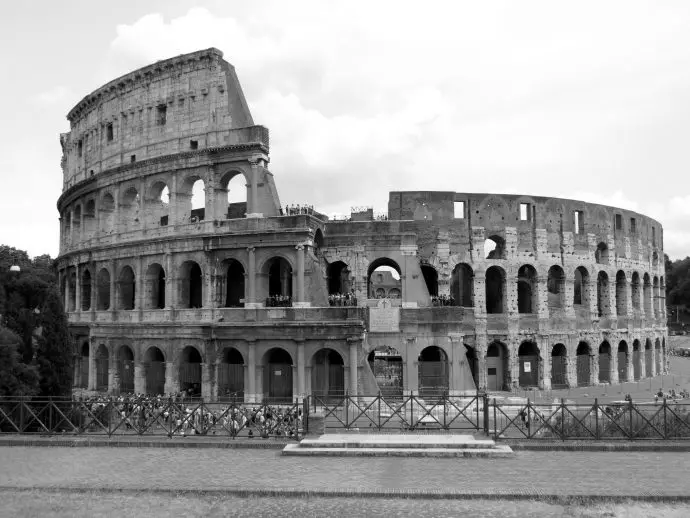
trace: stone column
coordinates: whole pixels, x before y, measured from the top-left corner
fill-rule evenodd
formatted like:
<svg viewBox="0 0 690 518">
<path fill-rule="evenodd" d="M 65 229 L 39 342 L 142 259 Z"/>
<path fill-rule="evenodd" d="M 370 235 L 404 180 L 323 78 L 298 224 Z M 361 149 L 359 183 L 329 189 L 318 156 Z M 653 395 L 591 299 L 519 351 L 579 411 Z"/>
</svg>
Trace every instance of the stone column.
<svg viewBox="0 0 690 518">
<path fill-rule="evenodd" d="M 168 217 L 168 225 L 175 226 L 178 222 L 178 210 L 177 205 L 178 201 L 177 184 L 177 175 L 175 171 L 171 176 L 171 184 L 167 187 L 169 187 L 169 194 Z"/>
<path fill-rule="evenodd" d="M 260 401 L 259 395 L 257 393 L 257 385 L 256 381 L 257 373 L 257 369 L 255 357 L 256 351 L 255 352 L 256 342 L 254 341 L 248 341 L 247 361 L 248 367 L 248 394 L 244 395 L 248 403 L 252 403 Z"/>
<path fill-rule="evenodd" d="M 97 373 L 96 354 L 97 348 L 92 339 L 89 342 L 89 356 L 88 360 L 89 364 L 88 375 L 88 390 L 96 390 L 96 377 Z"/>
<path fill-rule="evenodd" d="M 539 350 L 539 368 L 542 370 L 539 374 L 541 389 L 544 390 L 551 390 L 551 382 L 552 358 L 548 343 L 542 342 L 544 345 Z"/>
<path fill-rule="evenodd" d="M 80 212 L 80 229 L 78 238 L 80 243 L 83 243 L 84 239 L 85 230 L 84 227 L 84 208 L 83 206 Z"/>
<path fill-rule="evenodd" d="M 593 386 L 599 383 L 599 372 L 598 353 L 598 349 L 593 348 L 593 353 L 590 357 L 590 385 Z"/>
<path fill-rule="evenodd" d="M 64 298 L 64 308 L 66 312 L 70 311 L 69 303 L 70 293 L 70 271 L 68 265 L 64 270 L 65 285 Z"/>
<path fill-rule="evenodd" d="M 203 306 L 209 308 L 213 308 L 217 307 L 216 286 L 215 280 L 216 278 L 216 268 L 213 259 L 209 254 L 205 254 L 205 261 L 204 268 L 206 271 L 206 275 L 204 276 L 205 286 L 204 285 L 205 293 L 205 301 L 203 302 Z"/>
<path fill-rule="evenodd" d="M 303 340 L 296 340 L 297 344 L 297 395 L 302 399 L 305 395 L 305 345 Z"/>
<path fill-rule="evenodd" d="M 634 372 L 632 342 L 628 344 L 628 352 L 626 356 L 626 365 L 627 379 L 629 382 L 634 380 Z"/>
<path fill-rule="evenodd" d="M 310 303 L 305 300 L 305 285 L 304 287 L 305 280 L 304 276 L 305 260 L 305 246 L 300 244 L 295 247 L 297 252 L 297 272 L 296 301 L 293 305 L 296 307 L 309 307 Z"/>
<path fill-rule="evenodd" d="M 505 271 L 506 277 L 505 285 L 504 289 L 505 293 L 505 300 L 504 313 L 512 317 L 517 317 L 519 313 L 518 306 L 517 274 L 517 271 L 511 268 Z"/>
<path fill-rule="evenodd" d="M 142 177 L 140 181 L 139 192 L 139 226 L 142 231 L 145 231 L 147 227 L 147 223 L 146 200 L 146 180 Z"/>
<path fill-rule="evenodd" d="M 119 233 L 115 230 L 119 228 L 121 223 L 120 218 L 120 188 L 119 183 L 112 187 L 114 188 L 112 193 L 114 200 L 113 230 L 112 228 L 113 233 L 112 235 L 113 243 L 116 243 L 119 239 L 118 240 Z"/>
<path fill-rule="evenodd" d="M 98 277 L 97 266 L 93 260 L 90 264 L 91 281 L 90 300 L 90 309 L 92 316 L 91 315 L 92 320 L 95 320 L 95 312 L 97 308 Z"/>
<path fill-rule="evenodd" d="M 144 394 L 146 389 L 145 378 L 145 371 L 144 367 L 141 362 L 137 361 L 134 366 L 134 392 L 137 394 Z"/>
<path fill-rule="evenodd" d="M 135 282 L 136 289 L 135 298 L 136 296 L 135 306 L 138 311 L 139 317 L 139 321 L 142 321 L 142 317 L 144 305 L 145 298 L 144 279 L 144 261 L 143 256 L 139 256 L 136 264 L 137 270 Z"/>
<path fill-rule="evenodd" d="M 247 291 L 248 297 L 246 298 L 245 305 L 246 308 L 254 308 L 263 306 L 256 301 L 256 284 L 257 280 L 256 275 L 255 252 L 255 247 L 248 247 L 247 250 L 248 254 L 247 261 L 247 270 L 248 268 L 247 277 Z"/>
<path fill-rule="evenodd" d="M 70 218 L 69 217 L 70 222 L 69 237 L 69 245 L 71 248 L 74 244 L 74 223 L 75 225 L 74 216 L 74 211 L 72 208 L 69 212 Z"/>
<path fill-rule="evenodd" d="M 618 369 L 618 352 L 617 345 L 612 344 L 611 348 L 610 363 L 610 384 L 617 384 L 619 380 Z M 619 341 L 615 340 L 614 342 Z"/>
<path fill-rule="evenodd" d="M 657 372 L 656 371 L 656 351 L 654 342 L 652 342 L 651 347 L 651 363 L 650 361 L 651 367 L 651 372 L 647 373 L 648 377 L 652 377 L 656 376 Z"/>
<path fill-rule="evenodd" d="M 350 381 L 348 389 L 351 396 L 354 397 L 358 394 L 358 349 L 360 341 L 359 338 L 348 339 L 349 343 L 349 359 Z"/>
<path fill-rule="evenodd" d="M 574 277 L 568 277 L 566 273 L 566 277 L 564 285 L 565 297 L 564 303 L 564 307 L 563 307 L 566 318 L 571 319 L 575 319 L 574 300 Z M 584 294 L 581 293 L 581 296 L 584 297 Z"/>
<path fill-rule="evenodd" d="M 110 277 L 110 294 L 109 309 L 113 312 L 117 311 L 116 310 L 117 295 L 116 290 L 116 279 L 117 273 L 114 259 L 109 261 Z"/>
<path fill-rule="evenodd" d="M 404 365 L 404 394 L 408 395 L 410 394 L 419 395 L 419 377 L 417 356 L 414 351 L 416 341 L 416 337 L 411 338 L 406 338 L 405 344 L 406 354 Z"/>
<path fill-rule="evenodd" d="M 202 377 L 201 384 L 202 398 L 206 401 L 215 401 L 217 398 L 217 394 L 213 394 L 213 380 L 215 376 L 215 362 L 211 362 L 207 360 L 206 362 L 201 364 L 201 369 Z"/>
<path fill-rule="evenodd" d="M 486 297 L 485 276 L 485 272 L 480 275 L 474 275 L 473 278 L 474 304 L 474 308 L 475 317 L 483 315 L 485 319 L 486 311 Z"/>
<path fill-rule="evenodd" d="M 486 355 L 488 347 L 488 341 L 485 328 L 481 333 L 477 332 L 475 339 L 476 352 L 477 356 L 477 384 L 479 389 L 486 390 L 488 385 Z"/>
<path fill-rule="evenodd" d="M 260 173 L 261 160 L 253 159 L 249 162 L 251 166 L 250 197 L 250 208 L 249 206 L 246 217 L 263 217 L 263 214 L 259 212 L 258 193 L 258 181 Z"/>
<path fill-rule="evenodd" d="M 176 368 L 174 362 L 166 362 L 165 375 L 165 385 L 164 389 L 166 394 L 176 393 L 179 392 L 179 384 L 178 373 Z"/>
<path fill-rule="evenodd" d="M 81 269 L 78 263 L 75 267 L 76 272 L 75 279 L 75 312 L 81 312 L 81 280 L 80 271 Z"/>
<path fill-rule="evenodd" d="M 174 287 L 173 262 L 172 258 L 172 254 L 168 253 L 165 256 L 165 308 L 169 310 L 175 307 Z"/>
<path fill-rule="evenodd" d="M 537 307 L 538 319 L 549 319 L 548 294 L 548 273 L 545 275 L 539 275 L 538 273 L 537 281 L 538 303 Z"/>
</svg>

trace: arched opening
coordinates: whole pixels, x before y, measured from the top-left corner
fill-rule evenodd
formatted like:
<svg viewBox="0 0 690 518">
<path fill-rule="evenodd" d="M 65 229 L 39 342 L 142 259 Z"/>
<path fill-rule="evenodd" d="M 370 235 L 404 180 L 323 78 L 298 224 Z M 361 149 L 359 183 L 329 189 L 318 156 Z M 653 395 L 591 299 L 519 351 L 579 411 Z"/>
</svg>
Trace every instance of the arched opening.
<svg viewBox="0 0 690 518">
<path fill-rule="evenodd" d="M 120 223 L 124 225 L 126 231 L 130 231 L 139 228 L 140 208 L 140 199 L 138 191 L 133 187 L 129 187 L 123 194 L 122 199 L 120 217 Z"/>
<path fill-rule="evenodd" d="M 338 295 L 345 294 L 350 292 L 350 271 L 347 265 L 341 261 L 337 261 L 332 263 L 328 264 L 327 268 L 328 290 L 329 295 Z"/>
<path fill-rule="evenodd" d="M 646 377 L 653 377 L 653 353 L 651 340 L 648 337 L 645 342 L 645 367 Z"/>
<path fill-rule="evenodd" d="M 535 313 L 538 305 L 537 272 L 531 265 L 523 265 L 518 271 L 517 287 L 518 303 L 518 312 L 522 314 L 528 314 Z"/>
<path fill-rule="evenodd" d="M 179 383 L 181 391 L 191 397 L 201 397 L 202 368 L 202 357 L 198 350 L 192 346 L 186 346 L 181 352 L 179 364 Z"/>
<path fill-rule="evenodd" d="M 97 293 L 96 308 L 101 311 L 110 309 L 110 274 L 108 270 L 102 267 L 97 276 Z"/>
<path fill-rule="evenodd" d="M 519 371 L 519 387 L 538 387 L 539 383 L 539 373 L 540 363 L 539 350 L 537 346 L 534 342 L 523 342 L 518 349 Z"/>
<path fill-rule="evenodd" d="M 91 294 L 92 286 L 91 275 L 90 270 L 86 269 L 82 272 L 81 283 L 81 311 L 87 311 L 91 309 Z"/>
<path fill-rule="evenodd" d="M 655 318 L 659 318 L 661 314 L 660 302 L 661 300 L 660 291 L 660 287 L 659 278 L 656 276 L 654 276 L 653 281 L 653 298 L 652 302 L 653 310 L 653 314 Z"/>
<path fill-rule="evenodd" d="M 662 373 L 662 361 L 661 348 L 661 344 L 659 339 L 655 339 L 655 367 L 656 367 L 655 371 L 658 376 Z"/>
<path fill-rule="evenodd" d="M 271 307 L 292 306 L 293 281 L 292 267 L 286 259 L 281 257 L 275 257 L 268 260 L 265 264 L 264 269 L 267 275 L 268 281 L 268 297 L 266 301 L 266 306 Z"/>
<path fill-rule="evenodd" d="M 203 291 L 202 271 L 199 265 L 193 261 L 186 261 L 180 266 L 179 295 L 179 303 L 181 308 L 201 308 L 203 305 L 202 301 Z"/>
<path fill-rule="evenodd" d="M 659 255 L 657 251 L 654 251 L 652 255 L 652 265 L 653 267 L 657 267 L 659 263 Z"/>
<path fill-rule="evenodd" d="M 548 305 L 550 312 L 560 310 L 565 307 L 565 274 L 563 269 L 559 265 L 554 265 L 549 269 L 547 281 L 548 297 Z"/>
<path fill-rule="evenodd" d="M 589 308 L 589 274 L 585 267 L 580 266 L 575 270 L 574 277 L 574 296 L 573 301 L 576 311 L 579 307 L 587 309 Z"/>
<path fill-rule="evenodd" d="M 388 258 L 378 258 L 369 265 L 367 278 L 368 284 L 368 292 L 370 298 L 385 298 L 392 289 L 396 289 L 398 293 L 402 294 L 401 270 L 398 264 L 394 261 Z"/>
<path fill-rule="evenodd" d="M 288 403 L 292 402 L 293 394 L 293 382 L 292 377 L 293 365 L 293 361 L 289 353 L 281 348 L 273 348 L 265 353 L 263 364 L 265 365 L 264 376 L 264 393 L 271 401 Z"/>
<path fill-rule="evenodd" d="M 104 344 L 100 344 L 96 352 L 96 391 L 108 391 L 109 358 L 108 350 Z"/>
<path fill-rule="evenodd" d="M 76 271 L 72 268 L 67 270 L 68 274 L 69 291 L 68 306 L 68 311 L 76 311 Z"/>
<path fill-rule="evenodd" d="M 567 351 L 564 344 L 558 343 L 552 348 L 551 359 L 551 384 L 552 388 L 565 388 L 568 386 L 567 375 Z"/>
<path fill-rule="evenodd" d="M 642 362 L 641 345 L 639 340 L 635 339 L 633 342 L 633 373 L 635 381 L 641 379 Z"/>
<path fill-rule="evenodd" d="M 119 376 L 120 384 L 119 388 L 122 393 L 134 393 L 134 355 L 132 350 L 129 346 L 123 345 L 118 349 L 118 362 L 117 367 Z"/>
<path fill-rule="evenodd" d="M 599 348 L 598 364 L 599 372 L 599 383 L 609 383 L 611 379 L 610 373 L 611 363 L 611 348 L 608 342 L 604 340 Z"/>
<path fill-rule="evenodd" d="M 473 271 L 470 265 L 463 263 L 459 263 L 454 268 L 451 277 L 451 305 L 463 307 L 474 307 L 474 276 Z"/>
<path fill-rule="evenodd" d="M 505 272 L 501 267 L 493 266 L 486 270 L 485 282 L 486 300 L 486 312 L 490 314 L 499 314 L 505 312 L 505 303 L 506 289 L 505 291 L 506 277 Z"/>
<path fill-rule="evenodd" d="M 619 382 L 628 382 L 628 347 L 627 342 L 621 341 L 619 344 L 617 354 L 617 360 L 618 374 Z"/>
<path fill-rule="evenodd" d="M 505 259 L 505 240 L 501 237 L 496 235 L 492 235 L 484 241 L 484 259 Z"/>
<path fill-rule="evenodd" d="M 478 388 L 479 361 L 477 353 L 475 348 L 468 345 L 464 344 L 466 351 L 465 355 L 466 357 L 467 363 L 473 382 L 473 388 L 476 389 Z M 464 375 L 466 373 L 462 373 L 464 378 L 468 379 L 468 376 Z"/>
<path fill-rule="evenodd" d="M 93 237 L 96 231 L 96 208 L 94 199 L 89 199 L 85 206 L 83 222 L 83 235 L 85 239 L 89 239 Z"/>
<path fill-rule="evenodd" d="M 420 266 L 425 282 L 428 292 L 431 297 L 438 297 L 438 273 L 434 267 L 428 264 L 424 264 Z"/>
<path fill-rule="evenodd" d="M 235 219 L 244 218 L 248 211 L 247 207 L 248 193 L 250 188 L 244 175 L 238 172 L 227 172 L 221 179 L 220 183 L 223 195 L 222 203 L 227 204 L 227 209 L 224 216 L 228 219 Z"/>
<path fill-rule="evenodd" d="M 320 350 L 315 353 L 312 359 L 311 388 L 312 394 L 327 402 L 332 401 L 336 401 L 345 394 L 344 365 L 343 359 L 339 353 L 332 349 L 325 348 Z"/>
<path fill-rule="evenodd" d="M 449 377 L 448 358 L 446 352 L 438 346 L 429 346 L 422 350 L 418 358 L 418 371 L 419 393 L 420 397 L 424 399 L 435 399 L 447 394 L 449 386 Z"/>
<path fill-rule="evenodd" d="M 387 294 L 388 298 L 393 299 L 400 299 L 401 297 L 401 291 L 397 288 L 391 288 Z"/>
<path fill-rule="evenodd" d="M 236 260 L 232 259 L 227 263 L 226 278 L 226 286 L 225 307 L 232 307 L 236 308 L 240 307 L 244 307 L 245 295 L 245 272 L 241 263 Z"/>
<path fill-rule="evenodd" d="M 610 316 L 611 312 L 609 290 L 609 283 L 608 276 L 605 271 L 600 271 L 597 280 L 597 291 L 598 313 L 598 317 L 605 317 Z"/>
<path fill-rule="evenodd" d="M 607 265 L 609 262 L 609 252 L 607 244 L 601 241 L 597 246 L 595 253 L 595 259 L 596 263 L 601 264 Z"/>
<path fill-rule="evenodd" d="M 509 354 L 506 346 L 500 342 L 493 342 L 488 346 L 486 355 L 487 373 L 487 389 L 491 391 L 498 391 L 507 390 L 510 385 Z"/>
<path fill-rule="evenodd" d="M 113 196 L 109 193 L 105 193 L 102 198 L 99 207 L 99 218 L 100 232 L 108 234 L 115 232 L 115 225 L 114 218 L 115 204 Z"/>
<path fill-rule="evenodd" d="M 641 292 L 640 277 L 638 272 L 633 272 L 632 277 L 631 285 L 632 307 L 634 311 L 638 312 L 641 307 L 640 298 L 641 300 Z"/>
<path fill-rule="evenodd" d="M 80 241 L 81 235 L 82 208 L 81 205 L 77 205 L 74 210 L 74 215 L 72 221 L 72 234 L 73 238 L 72 243 L 77 243 Z"/>
<path fill-rule="evenodd" d="M 121 269 L 118 281 L 119 293 L 119 310 L 133 310 L 135 307 L 135 276 L 134 272 L 130 266 L 125 266 Z"/>
<path fill-rule="evenodd" d="M 590 346 L 585 341 L 580 341 L 576 351 L 577 363 L 576 367 L 577 373 L 577 382 L 578 386 L 588 386 L 591 382 L 591 372 L 592 352 Z"/>
<path fill-rule="evenodd" d="M 150 395 L 159 395 L 165 393 L 165 382 L 166 366 L 163 352 L 156 346 L 148 348 L 144 356 L 144 366 L 145 388 L 145 392 Z"/>
<path fill-rule="evenodd" d="M 651 318 L 653 314 L 652 309 L 652 294 L 651 279 L 648 273 L 645 273 L 643 277 L 643 295 L 644 313 L 647 318 Z"/>
<path fill-rule="evenodd" d="M 313 240 L 314 254 L 316 257 L 320 257 L 321 251 L 323 247 L 324 243 L 324 237 L 321 229 L 316 229 Z"/>
<path fill-rule="evenodd" d="M 619 270 L 616 275 L 616 312 L 617 316 L 627 316 L 627 281 L 625 273 L 621 270 Z"/>
<path fill-rule="evenodd" d="M 190 223 L 196 223 L 205 220 L 205 206 L 206 202 L 205 195 L 205 182 L 200 178 L 196 177 L 196 178 L 191 185 L 191 209 L 189 212 Z M 188 179 L 186 183 L 188 186 L 191 179 Z"/>
<path fill-rule="evenodd" d="M 397 398 L 402 397 L 403 389 L 403 367 L 402 358 L 397 349 L 389 346 L 385 346 L 376 348 L 369 353 L 368 360 L 371 370 L 376 380 L 380 394 L 387 398 Z"/>
<path fill-rule="evenodd" d="M 170 192 L 168 187 L 164 181 L 157 181 L 151 187 L 146 202 L 146 210 L 149 215 L 148 220 L 152 226 L 167 226 L 169 222 Z"/>
<path fill-rule="evenodd" d="M 165 309 L 165 272 L 162 266 L 157 263 L 153 263 L 147 268 L 145 286 L 145 305 L 146 309 Z"/>
<path fill-rule="evenodd" d="M 244 361 L 241 353 L 234 347 L 224 348 L 222 353 L 221 360 L 218 366 L 218 396 L 221 401 L 244 402 Z"/>
<path fill-rule="evenodd" d="M 63 232 L 62 236 L 63 244 L 67 246 L 71 245 L 72 241 L 71 239 L 72 219 L 72 212 L 68 210 L 63 213 L 62 219 L 63 225 Z"/>
<path fill-rule="evenodd" d="M 77 371 L 79 378 L 77 386 L 83 388 L 87 388 L 88 386 L 89 364 L 90 350 L 88 342 L 84 342 L 81 348 L 79 358 L 79 366 Z"/>
</svg>

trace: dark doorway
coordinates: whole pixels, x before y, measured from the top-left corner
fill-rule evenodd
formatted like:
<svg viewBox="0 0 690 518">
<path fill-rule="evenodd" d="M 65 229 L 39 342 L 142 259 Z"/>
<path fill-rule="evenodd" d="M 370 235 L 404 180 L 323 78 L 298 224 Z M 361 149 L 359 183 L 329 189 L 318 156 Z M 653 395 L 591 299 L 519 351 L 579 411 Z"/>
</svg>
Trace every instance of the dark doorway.
<svg viewBox="0 0 690 518">
<path fill-rule="evenodd" d="M 449 383 L 449 376 L 448 357 L 444 350 L 436 346 L 430 346 L 422 350 L 418 358 L 418 372 L 419 392 L 420 398 L 432 400 L 440 397 L 448 393 Z"/>
<path fill-rule="evenodd" d="M 344 367 L 343 359 L 339 353 L 331 349 L 322 349 L 315 353 L 312 362 L 311 388 L 312 394 L 327 402 L 332 402 L 341 399 L 345 392 Z"/>
<path fill-rule="evenodd" d="M 381 395 L 387 398 L 398 398 L 402 397 L 403 389 L 403 367 L 402 358 L 399 352 L 393 347 L 379 347 L 368 354 L 368 360 L 371 370 L 375 377 Z"/>
<path fill-rule="evenodd" d="M 179 370 L 179 380 L 180 390 L 190 397 L 201 397 L 202 367 L 202 359 L 200 354 L 196 347 L 188 346 L 183 349 L 180 357 Z"/>
<path fill-rule="evenodd" d="M 227 273 L 227 282 L 225 306 L 228 307 L 244 307 L 245 291 L 245 272 L 243 267 L 237 260 L 232 260 L 228 266 Z"/>
<path fill-rule="evenodd" d="M 519 369 L 519 383 L 520 387 L 538 387 L 539 373 L 539 350 L 535 343 L 531 342 L 523 342 L 518 349 Z"/>
<path fill-rule="evenodd" d="M 266 352 L 265 359 L 264 394 L 266 394 L 270 402 L 291 403 L 293 398 L 292 358 L 288 352 L 280 348 L 276 348 Z"/>
<path fill-rule="evenodd" d="M 557 344 L 552 348 L 551 361 L 552 366 L 551 375 L 551 382 L 552 388 L 565 388 L 568 386 L 567 375 L 567 354 L 566 347 L 562 344 Z"/>
<path fill-rule="evenodd" d="M 145 392 L 150 395 L 160 395 L 165 393 L 165 381 L 166 365 L 162 351 L 156 347 L 150 347 L 145 354 L 144 360 Z"/>
<path fill-rule="evenodd" d="M 218 397 L 220 401 L 242 403 L 244 400 L 244 361 L 240 352 L 234 348 L 224 348 L 220 364 L 218 366 Z"/>
</svg>

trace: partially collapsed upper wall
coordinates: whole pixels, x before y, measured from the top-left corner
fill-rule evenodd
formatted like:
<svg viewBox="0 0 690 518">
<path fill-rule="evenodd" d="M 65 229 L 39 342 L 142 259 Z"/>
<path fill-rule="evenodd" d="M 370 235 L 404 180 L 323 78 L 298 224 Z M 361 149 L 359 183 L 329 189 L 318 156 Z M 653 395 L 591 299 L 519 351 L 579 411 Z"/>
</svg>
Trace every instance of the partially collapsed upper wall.
<svg viewBox="0 0 690 518">
<path fill-rule="evenodd" d="M 222 51 L 212 48 L 164 60 L 132 72 L 110 82 L 83 98 L 68 114 L 71 130 L 60 137 L 63 153 L 62 165 L 64 178 L 63 189 L 108 169 L 129 163 L 180 152 L 243 142 L 246 132 L 238 132 L 237 129 L 255 125 L 233 67 L 222 59 Z"/>
</svg>

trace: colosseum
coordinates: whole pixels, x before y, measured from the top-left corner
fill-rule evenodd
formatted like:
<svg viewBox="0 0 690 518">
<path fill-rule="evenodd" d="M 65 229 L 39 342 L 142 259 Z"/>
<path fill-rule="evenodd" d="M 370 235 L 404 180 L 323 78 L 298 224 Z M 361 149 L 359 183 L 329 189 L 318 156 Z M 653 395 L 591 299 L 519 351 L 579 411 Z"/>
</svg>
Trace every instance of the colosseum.
<svg viewBox="0 0 690 518">
<path fill-rule="evenodd" d="M 57 203 L 61 224 L 59 276 L 75 347 L 75 386 L 112 393 L 175 393 L 182 390 L 213 400 L 233 396 L 252 403 L 263 399 L 294 400 L 309 395 L 375 394 L 462 395 L 476 390 L 507 391 L 519 387 L 560 388 L 638 380 L 666 371 L 666 321 L 662 227 L 656 220 L 628 210 L 571 200 L 523 195 L 476 194 L 447 191 L 390 192 L 387 214 L 375 214 L 371 208 L 353 209 L 348 218 L 329 218 L 311 206 L 282 205 L 269 163 L 269 131 L 254 123 L 234 68 L 213 48 L 160 61 L 115 79 L 83 98 L 67 115 L 71 131 L 61 135 L 63 191 Z"/>
</svg>

